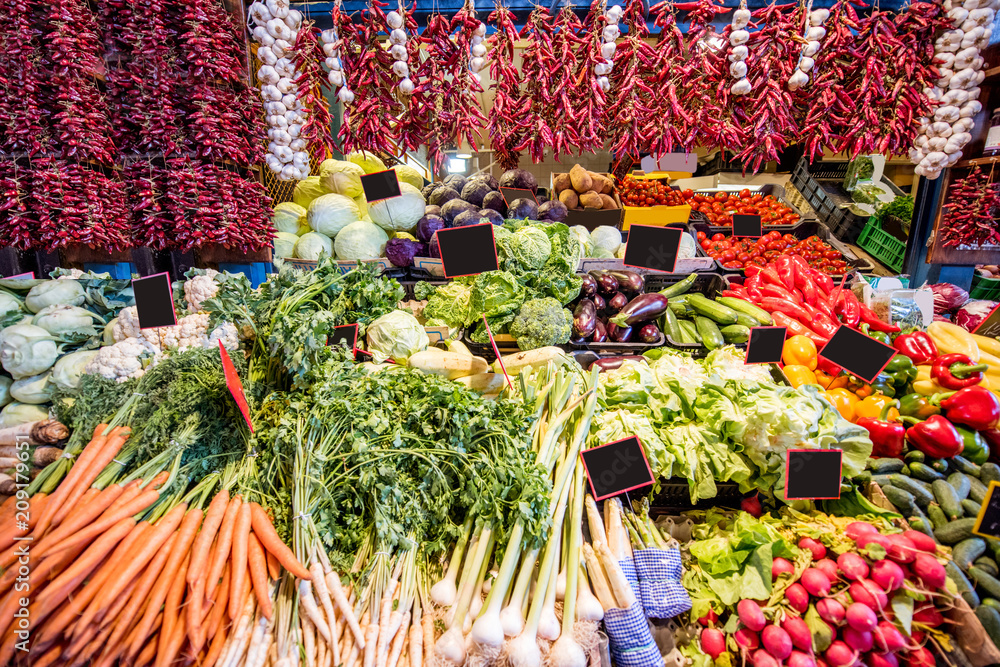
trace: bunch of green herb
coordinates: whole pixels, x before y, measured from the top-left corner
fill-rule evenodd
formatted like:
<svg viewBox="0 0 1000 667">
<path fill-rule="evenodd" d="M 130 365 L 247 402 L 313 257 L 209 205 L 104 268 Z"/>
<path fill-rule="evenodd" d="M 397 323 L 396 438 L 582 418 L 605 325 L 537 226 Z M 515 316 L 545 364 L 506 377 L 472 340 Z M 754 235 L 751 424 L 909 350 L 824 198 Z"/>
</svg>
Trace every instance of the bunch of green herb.
<svg viewBox="0 0 1000 667">
<path fill-rule="evenodd" d="M 875 218 L 880 223 L 884 223 L 887 218 L 891 216 L 899 219 L 907 223 L 912 219 L 914 207 L 914 198 L 910 195 L 897 195 L 893 200 L 880 206 L 876 209 Z"/>
</svg>

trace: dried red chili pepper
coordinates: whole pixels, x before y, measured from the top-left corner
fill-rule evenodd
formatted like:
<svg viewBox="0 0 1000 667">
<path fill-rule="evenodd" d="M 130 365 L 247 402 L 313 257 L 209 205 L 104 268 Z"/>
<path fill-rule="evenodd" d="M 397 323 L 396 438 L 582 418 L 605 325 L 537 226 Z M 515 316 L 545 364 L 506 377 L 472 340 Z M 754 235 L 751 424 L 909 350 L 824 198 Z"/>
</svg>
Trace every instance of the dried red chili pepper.
<svg viewBox="0 0 1000 667">
<path fill-rule="evenodd" d="M 1000 230 L 998 230 L 998 217 L 1000 217 L 1000 185 L 990 182 L 990 178 L 976 165 L 966 176 L 954 179 L 949 186 L 938 231 L 938 241 L 945 247 L 956 247 L 962 245 L 977 247 L 987 244 L 1000 244 Z"/>
<path fill-rule="evenodd" d="M 488 19 L 494 26 L 496 32 L 489 39 L 489 50 L 492 55 L 490 66 L 491 77 L 493 81 L 494 101 L 487 123 L 487 128 L 494 154 L 494 158 L 504 171 L 518 167 L 519 157 L 513 147 L 519 142 L 520 120 L 524 112 L 524 105 L 519 92 L 521 80 L 520 73 L 514 63 L 514 46 L 518 39 L 513 14 L 502 4 L 498 3 Z"/>
</svg>

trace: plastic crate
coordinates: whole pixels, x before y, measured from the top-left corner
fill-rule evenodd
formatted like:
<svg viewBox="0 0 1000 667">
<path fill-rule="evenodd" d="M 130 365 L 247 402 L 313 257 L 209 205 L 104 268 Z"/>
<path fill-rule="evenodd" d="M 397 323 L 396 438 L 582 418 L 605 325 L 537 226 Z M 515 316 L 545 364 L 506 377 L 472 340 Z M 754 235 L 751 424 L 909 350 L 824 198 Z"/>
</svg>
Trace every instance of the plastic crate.
<svg viewBox="0 0 1000 667">
<path fill-rule="evenodd" d="M 713 298 L 726 288 L 727 284 L 723 276 L 717 273 L 708 273 L 706 274 L 698 274 L 688 293 L 697 292 L 702 294 L 709 298 Z M 646 282 L 646 292 L 660 291 L 685 279 L 687 276 L 674 275 L 648 276 Z M 695 357 L 705 357 L 710 350 L 700 344 L 687 344 L 674 340 L 665 334 L 666 345 L 672 348 L 684 351 Z M 745 348 L 746 344 L 735 344 L 739 348 Z"/>
<path fill-rule="evenodd" d="M 881 228 L 879 224 L 873 220 L 869 220 L 857 240 L 857 245 L 891 269 L 897 273 L 901 272 L 903 268 L 906 246 L 906 242 L 900 240 Z"/>
<path fill-rule="evenodd" d="M 775 184 L 766 184 L 751 192 L 766 195 L 772 195 L 799 216 L 799 221 L 793 225 L 763 225 L 764 232 L 775 230 L 784 233 L 789 232 L 797 225 L 804 221 L 816 219 L 812 216 L 805 214 L 786 198 L 783 186 Z M 705 223 L 711 229 L 711 233 L 726 233 L 732 230 L 731 226 L 708 225 L 708 221 L 702 212 L 692 210 L 689 223 Z M 718 188 L 697 190 L 695 194 L 713 194 L 720 191 L 737 191 L 734 186 L 722 187 Z"/>
<path fill-rule="evenodd" d="M 970 298 L 996 301 L 1000 301 L 1000 279 L 995 279 L 983 277 L 977 274 L 973 275 L 970 291 Z"/>
</svg>

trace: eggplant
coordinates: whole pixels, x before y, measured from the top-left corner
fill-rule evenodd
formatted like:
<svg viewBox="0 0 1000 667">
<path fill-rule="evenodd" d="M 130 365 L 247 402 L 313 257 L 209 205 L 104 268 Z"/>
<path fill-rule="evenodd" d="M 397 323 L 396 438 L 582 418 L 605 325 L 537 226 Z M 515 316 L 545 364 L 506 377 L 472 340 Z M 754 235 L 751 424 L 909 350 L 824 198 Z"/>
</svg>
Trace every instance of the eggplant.
<svg viewBox="0 0 1000 667">
<path fill-rule="evenodd" d="M 596 322 L 595 330 L 590 341 L 596 343 L 606 342 L 608 339 L 608 331 L 604 322 L 599 319 Z"/>
<path fill-rule="evenodd" d="M 587 370 L 598 368 L 600 372 L 612 370 L 619 368 L 624 362 L 628 361 L 648 363 L 645 357 L 638 355 L 629 355 L 627 356 L 618 356 L 599 359 L 595 361 L 589 366 Z"/>
<path fill-rule="evenodd" d="M 598 285 L 596 280 L 592 275 L 584 273 L 578 273 L 577 276 L 581 278 L 582 282 L 581 289 L 581 296 L 588 297 L 592 297 L 597 293 Z"/>
<path fill-rule="evenodd" d="M 615 323 L 621 326 L 630 326 L 641 322 L 655 320 L 662 316 L 668 307 L 669 303 L 668 299 L 658 293 L 648 293 L 637 296 L 626 305 L 619 309 L 612 319 Z"/>
<path fill-rule="evenodd" d="M 643 276 L 633 271 L 621 270 L 610 270 L 607 272 L 618 281 L 620 290 L 633 295 L 643 294 L 645 284 Z"/>
<path fill-rule="evenodd" d="M 621 292 L 617 292 L 607 301 L 607 311 L 609 315 L 617 315 L 630 303 L 627 296 Z M 651 319 L 648 316 L 641 319 Z"/>
<path fill-rule="evenodd" d="M 619 290 L 618 281 L 606 271 L 600 270 L 590 271 L 590 275 L 594 277 L 597 283 L 598 292 L 603 295 L 611 297 Z"/>
<path fill-rule="evenodd" d="M 628 342 L 631 340 L 633 333 L 633 328 L 629 326 L 622 327 L 612 323 L 608 323 L 608 336 L 612 341 L 621 343 Z"/>
<path fill-rule="evenodd" d="M 585 345 L 588 341 L 584 338 L 580 337 L 570 337 L 569 343 L 575 345 Z"/>
<path fill-rule="evenodd" d="M 604 313 L 607 307 L 607 303 L 605 299 L 599 294 L 595 294 L 589 299 L 594 303 L 596 310 L 599 314 Z"/>
<path fill-rule="evenodd" d="M 654 323 L 648 323 L 640 328 L 637 335 L 639 341 L 643 343 L 651 344 L 659 342 L 661 333 L 659 328 Z"/>
<path fill-rule="evenodd" d="M 594 332 L 597 320 L 597 311 L 593 302 L 588 299 L 582 299 L 576 307 L 573 314 L 573 325 L 572 327 L 574 335 L 585 338 L 591 336 Z"/>
</svg>

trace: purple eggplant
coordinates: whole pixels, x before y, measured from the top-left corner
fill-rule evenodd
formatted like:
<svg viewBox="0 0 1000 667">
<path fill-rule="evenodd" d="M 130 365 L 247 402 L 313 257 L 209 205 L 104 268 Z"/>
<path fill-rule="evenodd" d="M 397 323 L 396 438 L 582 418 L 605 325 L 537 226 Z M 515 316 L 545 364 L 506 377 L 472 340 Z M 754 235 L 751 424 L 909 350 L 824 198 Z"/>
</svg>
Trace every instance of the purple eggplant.
<svg viewBox="0 0 1000 667">
<path fill-rule="evenodd" d="M 573 331 L 574 335 L 585 338 L 591 336 L 594 332 L 597 320 L 597 311 L 593 302 L 588 299 L 582 299 L 576 307 L 573 314 Z"/>
<path fill-rule="evenodd" d="M 658 293 L 650 293 L 637 296 L 619 310 L 611 319 L 616 324 L 623 326 L 630 326 L 638 323 L 657 319 L 665 312 L 668 306 L 668 299 Z"/>
<path fill-rule="evenodd" d="M 628 297 L 623 292 L 617 292 L 607 301 L 607 313 L 610 315 L 616 315 L 622 311 L 629 303 Z M 651 319 L 649 318 L 641 318 L 644 319 Z"/>
<path fill-rule="evenodd" d="M 601 294 L 609 297 L 614 295 L 618 291 L 619 287 L 617 279 L 606 271 L 600 270 L 590 271 L 590 275 L 596 279 L 598 292 Z"/>
<path fill-rule="evenodd" d="M 595 330 L 590 341 L 597 343 L 606 342 L 608 339 L 608 332 L 607 327 L 604 322 L 598 319 L 596 323 Z"/>
<path fill-rule="evenodd" d="M 580 295 L 586 297 L 592 297 L 597 293 L 598 285 L 596 280 L 592 275 L 584 273 L 580 273 L 576 275 L 582 280 L 581 290 Z"/>
<path fill-rule="evenodd" d="M 588 369 L 597 368 L 602 372 L 617 369 L 627 361 L 639 362 L 644 363 L 648 363 L 645 357 L 637 355 L 630 355 L 626 356 L 618 356 L 599 359 L 593 362 Z"/>
<path fill-rule="evenodd" d="M 625 342 L 630 342 L 633 334 L 633 328 L 629 326 L 622 327 L 612 323 L 608 323 L 608 336 L 611 341 L 622 343 Z"/>
<path fill-rule="evenodd" d="M 607 303 L 605 299 L 599 294 L 594 294 L 591 299 L 595 306 L 596 310 L 599 314 L 604 313 L 607 307 Z"/>
<path fill-rule="evenodd" d="M 637 336 L 638 340 L 643 343 L 651 344 L 659 342 L 661 333 L 658 327 L 652 323 L 647 323 L 639 329 Z"/>
<path fill-rule="evenodd" d="M 643 276 L 633 271 L 621 270 L 611 270 L 607 272 L 618 281 L 620 290 L 629 294 L 636 295 L 641 294 L 644 290 L 645 283 Z"/>
<path fill-rule="evenodd" d="M 584 338 L 580 337 L 571 337 L 569 343 L 575 345 L 585 345 L 588 341 Z"/>
</svg>

